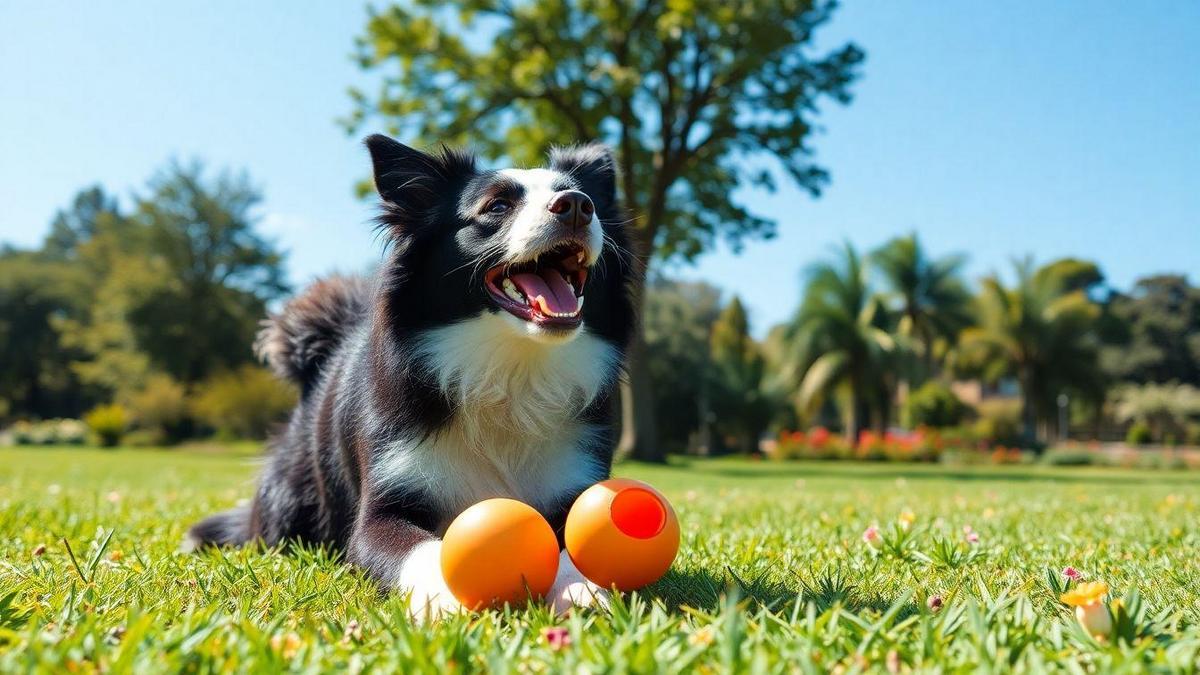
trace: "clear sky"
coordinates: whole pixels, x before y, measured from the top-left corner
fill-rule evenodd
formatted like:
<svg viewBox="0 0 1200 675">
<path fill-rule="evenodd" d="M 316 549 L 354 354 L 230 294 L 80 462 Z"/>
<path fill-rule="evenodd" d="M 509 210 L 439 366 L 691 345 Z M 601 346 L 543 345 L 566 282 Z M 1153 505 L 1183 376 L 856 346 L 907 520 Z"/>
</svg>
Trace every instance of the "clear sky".
<svg viewBox="0 0 1200 675">
<path fill-rule="evenodd" d="M 744 297 L 758 334 L 790 315 L 799 299 L 801 270 L 843 239 L 870 248 L 895 235 L 915 229 L 934 253 L 966 252 L 971 276 L 1007 269 L 1013 256 L 1079 256 L 1097 260 L 1118 287 L 1151 272 L 1183 272 L 1200 282 L 1200 3 L 1185 0 L 1148 3 L 1064 2 L 951 3 L 895 0 L 849 2 L 819 37 L 825 46 L 853 38 L 869 54 L 852 106 L 823 110 L 815 148 L 834 181 L 818 201 L 787 187 L 776 194 L 739 194 L 760 212 L 780 220 L 780 237 L 768 243 L 752 244 L 739 257 L 721 249 L 674 274 L 707 279 Z M 202 157 L 211 165 L 246 169 L 264 190 L 263 228 L 289 252 L 289 274 L 297 285 L 331 270 L 357 271 L 379 259 L 369 223 L 371 207 L 353 196 L 352 184 L 366 175 L 368 164 L 362 147 L 334 122 L 351 109 L 345 88 L 365 80 L 349 58 L 366 9 L 354 3 L 217 2 L 0 3 L 0 242 L 36 246 L 54 212 L 80 188 L 96 182 L 127 196 L 170 158 Z"/>
</svg>

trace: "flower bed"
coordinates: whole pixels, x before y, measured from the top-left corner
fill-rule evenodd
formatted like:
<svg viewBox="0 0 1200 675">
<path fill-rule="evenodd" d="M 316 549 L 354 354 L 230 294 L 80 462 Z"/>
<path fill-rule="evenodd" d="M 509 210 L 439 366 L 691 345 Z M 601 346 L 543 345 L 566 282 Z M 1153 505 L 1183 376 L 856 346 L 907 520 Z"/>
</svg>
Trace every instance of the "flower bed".
<svg viewBox="0 0 1200 675">
<path fill-rule="evenodd" d="M 981 442 L 955 430 L 938 430 L 922 428 L 912 431 L 891 431 L 881 434 L 868 430 L 861 431 L 856 443 L 851 444 L 842 436 L 822 427 L 815 427 L 806 431 L 781 431 L 771 455 L 775 459 L 887 461 L 900 462 L 938 462 L 949 452 L 957 459 L 965 458 L 974 463 L 1011 464 L 1023 461 L 1025 456 L 1019 449 Z"/>
</svg>

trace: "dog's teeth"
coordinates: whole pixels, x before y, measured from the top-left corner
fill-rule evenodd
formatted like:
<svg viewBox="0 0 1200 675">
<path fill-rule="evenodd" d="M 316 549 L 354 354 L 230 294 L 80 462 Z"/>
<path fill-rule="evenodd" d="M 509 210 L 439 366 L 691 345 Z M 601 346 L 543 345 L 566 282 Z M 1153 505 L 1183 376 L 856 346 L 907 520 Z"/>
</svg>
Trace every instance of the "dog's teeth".
<svg viewBox="0 0 1200 675">
<path fill-rule="evenodd" d="M 582 312 L 584 301 L 584 296 L 580 295 L 577 299 L 577 305 L 576 314 Z"/>
<path fill-rule="evenodd" d="M 511 299 L 517 302 L 526 302 L 525 298 L 520 293 L 511 279 L 505 278 L 502 283 L 502 287 L 505 294 Z"/>
<path fill-rule="evenodd" d="M 585 254 L 582 250 L 577 253 L 577 262 L 583 263 L 581 262 L 583 262 L 585 258 Z"/>
</svg>

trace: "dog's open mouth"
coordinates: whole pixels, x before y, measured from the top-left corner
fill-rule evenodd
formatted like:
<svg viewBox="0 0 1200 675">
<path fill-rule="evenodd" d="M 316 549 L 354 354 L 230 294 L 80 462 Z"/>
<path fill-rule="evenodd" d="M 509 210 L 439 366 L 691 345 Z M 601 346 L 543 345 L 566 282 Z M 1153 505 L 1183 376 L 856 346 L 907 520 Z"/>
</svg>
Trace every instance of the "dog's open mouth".
<svg viewBox="0 0 1200 675">
<path fill-rule="evenodd" d="M 573 328 L 582 323 L 583 291 L 588 272 L 586 264 L 587 254 L 583 246 L 576 243 L 565 243 L 529 262 L 499 265 L 488 270 L 485 276 L 485 287 L 499 307 L 523 320 L 550 327 Z"/>
</svg>

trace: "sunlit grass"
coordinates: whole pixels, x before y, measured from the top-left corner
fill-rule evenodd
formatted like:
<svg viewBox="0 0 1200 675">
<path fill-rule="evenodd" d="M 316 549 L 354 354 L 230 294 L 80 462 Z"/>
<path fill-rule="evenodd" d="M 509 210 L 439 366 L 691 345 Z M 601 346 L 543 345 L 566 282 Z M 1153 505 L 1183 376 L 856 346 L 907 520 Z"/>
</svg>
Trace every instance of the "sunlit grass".
<svg viewBox="0 0 1200 675">
<path fill-rule="evenodd" d="M 899 668 L 942 669 L 1079 667 L 1092 670 L 1200 667 L 1199 477 L 1189 473 L 1019 467 L 956 470 L 904 465 L 786 464 L 716 461 L 669 467 L 621 466 L 617 472 L 650 481 L 672 498 L 684 530 L 682 553 L 668 578 L 605 613 L 584 613 L 560 621 L 540 607 L 456 618 L 435 626 L 410 625 L 402 598 L 381 596 L 368 581 L 324 551 L 303 548 L 285 553 L 242 550 L 190 556 L 174 552 L 188 524 L 251 494 L 256 463 L 244 447 L 236 454 L 207 451 L 0 450 L 0 671 L 195 671 L 358 670 L 623 671 L 760 670 L 785 672 Z M 1087 635 L 1057 598 L 1066 564 L 1108 584 L 1138 612 L 1128 637 L 1098 641 Z M 861 540 L 872 523 L 883 533 L 878 553 Z M 569 631 L 565 646 L 543 635 L 552 626 Z M 908 510 L 915 516 L 907 532 L 897 518 Z M 927 607 L 933 595 L 944 603 L 937 613 Z M 967 525 L 979 540 L 968 544 Z"/>
</svg>

